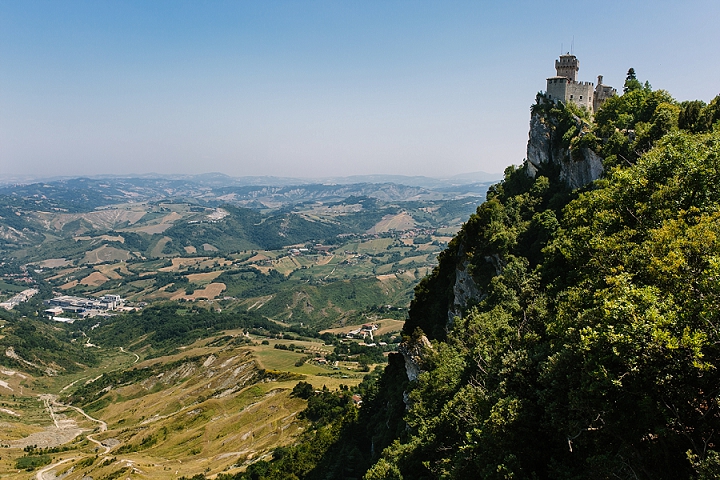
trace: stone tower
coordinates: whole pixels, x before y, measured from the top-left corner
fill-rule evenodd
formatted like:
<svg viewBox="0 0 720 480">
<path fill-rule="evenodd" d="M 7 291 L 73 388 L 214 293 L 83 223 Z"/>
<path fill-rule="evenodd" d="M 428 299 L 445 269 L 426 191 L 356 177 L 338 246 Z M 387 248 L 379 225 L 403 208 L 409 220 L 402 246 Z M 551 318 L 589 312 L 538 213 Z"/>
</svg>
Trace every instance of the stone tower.
<svg viewBox="0 0 720 480">
<path fill-rule="evenodd" d="M 557 74 L 557 77 L 564 77 L 568 79 L 573 82 L 577 82 L 577 74 L 579 70 L 579 61 L 575 55 L 567 54 L 565 55 L 561 55 L 559 59 L 555 61 L 555 66 Z"/>
<path fill-rule="evenodd" d="M 547 85 L 546 94 L 548 99 L 554 102 L 561 102 L 566 104 L 570 102 L 585 108 L 591 113 L 598 110 L 605 100 L 617 92 L 611 87 L 600 84 L 595 91 L 593 82 L 582 82 L 577 80 L 579 68 L 579 61 L 575 55 L 568 53 L 560 56 L 555 62 L 556 76 L 547 78 Z M 599 77 L 599 84 L 601 83 L 603 77 Z"/>
<path fill-rule="evenodd" d="M 593 102 L 593 110 L 598 111 L 602 106 L 605 101 L 609 98 L 617 95 L 617 90 L 610 86 L 603 84 L 603 76 L 599 74 Z"/>
</svg>

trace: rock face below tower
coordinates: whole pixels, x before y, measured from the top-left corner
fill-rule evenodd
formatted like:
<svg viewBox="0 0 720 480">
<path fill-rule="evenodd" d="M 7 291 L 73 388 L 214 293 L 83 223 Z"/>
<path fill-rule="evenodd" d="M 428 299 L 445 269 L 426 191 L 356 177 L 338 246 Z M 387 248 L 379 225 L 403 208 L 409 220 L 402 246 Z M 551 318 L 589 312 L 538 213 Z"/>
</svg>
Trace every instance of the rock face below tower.
<svg viewBox="0 0 720 480">
<path fill-rule="evenodd" d="M 555 140 L 557 126 L 551 117 L 541 113 L 534 113 L 531 117 L 526 163 L 527 171 L 531 177 L 535 177 L 538 172 L 550 166 L 558 167 L 560 179 L 573 189 L 582 187 L 599 178 L 603 172 L 602 158 L 589 148 L 582 148 L 577 151 L 559 146 L 562 143 Z M 576 119 L 580 131 L 582 124 L 581 118 Z"/>
</svg>

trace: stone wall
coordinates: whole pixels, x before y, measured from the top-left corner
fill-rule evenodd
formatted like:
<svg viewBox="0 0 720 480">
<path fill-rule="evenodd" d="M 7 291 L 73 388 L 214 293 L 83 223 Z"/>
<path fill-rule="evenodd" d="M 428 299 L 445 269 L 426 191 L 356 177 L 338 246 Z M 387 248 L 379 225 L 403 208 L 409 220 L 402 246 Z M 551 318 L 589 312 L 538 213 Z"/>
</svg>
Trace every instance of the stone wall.
<svg viewBox="0 0 720 480">
<path fill-rule="evenodd" d="M 577 81 L 577 74 L 579 70 L 579 60 L 573 55 L 568 54 L 566 55 L 561 55 L 559 59 L 555 61 L 555 66 L 558 76 L 563 76 L 567 78 L 572 81 Z"/>
<path fill-rule="evenodd" d="M 565 100 L 567 102 L 572 102 L 579 106 L 584 107 L 592 113 L 593 111 L 593 100 L 592 102 L 594 86 L 592 82 L 571 82 L 566 85 Z"/>
<path fill-rule="evenodd" d="M 547 79 L 547 88 L 546 93 L 549 99 L 555 102 L 560 101 L 564 103 L 572 102 L 579 106 L 587 108 L 592 114 L 593 108 L 594 86 L 592 82 L 573 82 L 563 77 L 552 77 Z"/>
<path fill-rule="evenodd" d="M 568 79 L 561 77 L 553 77 L 547 79 L 547 86 L 546 93 L 549 99 L 555 102 L 559 101 L 566 102 L 565 98 L 566 86 L 568 82 Z"/>
<path fill-rule="evenodd" d="M 603 85 L 600 83 L 596 86 L 593 102 L 593 110 L 597 111 L 601 108 L 603 104 L 607 99 L 617 95 L 617 90 L 611 86 Z M 600 82 L 603 76 L 599 76 Z"/>
<path fill-rule="evenodd" d="M 560 101 L 564 103 L 572 102 L 579 106 L 584 107 L 591 113 L 598 111 L 604 102 L 609 98 L 617 94 L 616 89 L 602 84 L 602 76 L 598 76 L 597 89 L 592 82 L 577 82 L 577 74 L 579 70 L 579 60 L 573 54 L 562 55 L 555 63 L 557 75 L 547 79 L 546 96 L 554 102 Z"/>
</svg>

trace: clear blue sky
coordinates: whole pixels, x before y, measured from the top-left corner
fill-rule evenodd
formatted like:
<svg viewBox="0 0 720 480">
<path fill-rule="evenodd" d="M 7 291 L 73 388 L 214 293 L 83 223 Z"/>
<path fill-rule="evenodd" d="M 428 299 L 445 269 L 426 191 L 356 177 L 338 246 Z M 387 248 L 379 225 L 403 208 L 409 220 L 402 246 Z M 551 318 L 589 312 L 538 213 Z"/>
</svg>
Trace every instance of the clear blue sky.
<svg viewBox="0 0 720 480">
<path fill-rule="evenodd" d="M 442 176 L 474 171 L 501 172 L 508 164 L 520 164 L 525 156 L 530 105 L 553 71 L 554 59 L 574 41 L 574 52 L 580 59 L 580 79 L 594 82 L 600 73 L 607 83 L 621 88 L 627 68 L 634 67 L 640 80 L 670 91 L 678 100 L 697 99 L 708 101 L 720 92 L 719 1 L 411 1 L 373 0 L 341 1 L 32 1 L 0 0 L 0 176 L 221 172 L 231 175 L 272 175 L 309 177 L 376 173 Z"/>
</svg>

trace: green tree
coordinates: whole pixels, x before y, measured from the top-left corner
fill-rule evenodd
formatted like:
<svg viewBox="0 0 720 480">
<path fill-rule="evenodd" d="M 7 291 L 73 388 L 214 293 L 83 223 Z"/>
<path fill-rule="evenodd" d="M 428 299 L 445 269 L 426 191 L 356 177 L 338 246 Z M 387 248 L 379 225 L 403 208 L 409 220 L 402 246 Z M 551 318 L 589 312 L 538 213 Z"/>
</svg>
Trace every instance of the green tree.
<svg viewBox="0 0 720 480">
<path fill-rule="evenodd" d="M 720 95 L 717 95 L 706 107 L 702 109 L 696 124 L 696 131 L 701 132 L 707 132 L 712 130 L 715 125 L 720 121 Z"/>
<path fill-rule="evenodd" d="M 313 386 L 307 382 L 301 381 L 293 388 L 291 395 L 297 397 L 301 398 L 306 399 L 310 398 L 313 394 L 314 390 Z"/>
<path fill-rule="evenodd" d="M 706 106 L 705 102 L 698 100 L 681 102 L 681 110 L 679 115 L 678 124 L 679 128 L 691 132 L 698 132 L 699 128 L 698 122 L 702 111 Z"/>
<path fill-rule="evenodd" d="M 638 90 L 642 89 L 643 87 L 639 80 L 637 79 L 636 74 L 634 68 L 630 68 L 627 73 L 626 78 L 624 85 L 623 92 L 627 93 L 631 91 Z"/>
</svg>

